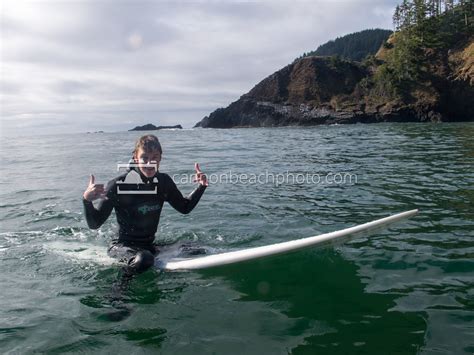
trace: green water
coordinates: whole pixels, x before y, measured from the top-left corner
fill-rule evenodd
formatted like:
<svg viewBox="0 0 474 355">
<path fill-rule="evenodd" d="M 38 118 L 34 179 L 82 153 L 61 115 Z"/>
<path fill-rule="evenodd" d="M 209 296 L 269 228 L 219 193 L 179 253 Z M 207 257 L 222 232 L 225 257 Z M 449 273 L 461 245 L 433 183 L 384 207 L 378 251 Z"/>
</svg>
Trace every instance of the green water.
<svg viewBox="0 0 474 355">
<path fill-rule="evenodd" d="M 0 353 L 54 353 L 279 354 L 410 354 L 415 353 L 446 354 L 474 353 L 474 123 L 459 124 L 391 124 L 258 129 L 159 131 L 165 154 L 160 169 L 170 174 L 191 174 L 196 160 L 207 174 L 312 174 L 352 174 L 357 180 L 339 184 L 289 181 L 285 183 L 212 183 L 197 207 L 190 215 L 181 215 L 169 206 L 165 206 L 156 239 L 168 243 L 190 240 L 214 252 L 258 246 L 329 232 L 418 207 L 421 213 L 409 220 L 357 237 L 354 241 L 333 247 L 310 249 L 278 257 L 197 272 L 161 272 L 150 270 L 133 280 L 123 294 L 120 307 L 109 298 L 119 278 L 119 267 L 92 260 L 83 261 L 52 252 L 51 243 L 81 243 L 106 248 L 116 231 L 116 223 L 113 215 L 99 231 L 88 230 L 83 219 L 81 197 L 91 171 L 101 183 L 117 175 L 116 162 L 127 162 L 138 132 L 18 137 L 3 137 L 1 144 L 0 217 Z M 192 190 L 192 183 L 178 185 L 184 194 Z"/>
</svg>

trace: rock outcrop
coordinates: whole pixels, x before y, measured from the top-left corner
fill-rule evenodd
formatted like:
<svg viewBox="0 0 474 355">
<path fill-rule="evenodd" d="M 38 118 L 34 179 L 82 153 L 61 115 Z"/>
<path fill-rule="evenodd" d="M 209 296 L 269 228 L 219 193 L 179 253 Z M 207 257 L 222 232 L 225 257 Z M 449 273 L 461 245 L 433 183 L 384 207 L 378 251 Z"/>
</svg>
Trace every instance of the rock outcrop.
<svg viewBox="0 0 474 355">
<path fill-rule="evenodd" d="M 171 129 L 182 129 L 182 126 L 180 125 L 168 126 L 156 126 L 152 124 L 148 124 L 141 126 L 136 126 L 135 128 L 128 130 L 131 131 L 148 131 L 152 130 Z"/>
</svg>

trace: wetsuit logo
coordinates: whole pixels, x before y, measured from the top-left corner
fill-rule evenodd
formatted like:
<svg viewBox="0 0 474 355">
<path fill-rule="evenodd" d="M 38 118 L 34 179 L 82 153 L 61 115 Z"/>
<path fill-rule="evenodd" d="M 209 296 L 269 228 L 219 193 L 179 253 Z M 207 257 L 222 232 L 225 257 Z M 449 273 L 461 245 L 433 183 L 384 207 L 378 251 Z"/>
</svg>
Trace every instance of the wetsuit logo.
<svg viewBox="0 0 474 355">
<path fill-rule="evenodd" d="M 144 215 L 148 213 L 149 212 L 156 211 L 160 210 L 161 206 L 159 205 L 154 205 L 148 206 L 150 205 L 145 205 L 138 208 L 139 212 Z"/>
<path fill-rule="evenodd" d="M 130 170 L 125 177 L 124 181 L 117 181 L 117 194 L 157 194 L 157 185 L 158 181 L 156 177 L 154 177 L 152 183 L 144 183 L 140 176 L 138 172 L 134 170 Z M 129 168 L 149 167 L 153 167 L 157 170 L 156 164 L 148 163 L 147 164 L 141 163 L 130 163 L 126 164 L 117 164 L 117 170 L 124 168 L 131 169 Z"/>
</svg>

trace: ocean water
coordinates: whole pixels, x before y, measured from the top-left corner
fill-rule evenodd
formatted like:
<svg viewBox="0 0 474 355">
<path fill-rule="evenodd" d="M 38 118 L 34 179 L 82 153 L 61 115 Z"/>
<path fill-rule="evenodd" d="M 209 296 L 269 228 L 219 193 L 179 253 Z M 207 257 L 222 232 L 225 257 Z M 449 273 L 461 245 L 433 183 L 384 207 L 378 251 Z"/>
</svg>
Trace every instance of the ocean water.
<svg viewBox="0 0 474 355">
<path fill-rule="evenodd" d="M 418 207 L 419 215 L 337 246 L 309 249 L 282 256 L 196 272 L 161 272 L 150 270 L 132 280 L 117 303 L 110 295 L 120 276 L 120 266 L 108 262 L 100 252 L 84 259 L 74 257 L 74 252 L 106 250 L 117 228 L 114 214 L 99 231 L 89 230 L 84 221 L 81 198 L 91 172 L 100 183 L 117 176 L 116 163 L 127 161 L 139 132 L 1 137 L 0 208 L 0 353 L 40 353 L 287 354 L 416 354 L 473 354 L 474 342 L 474 124 L 391 124 L 219 130 L 207 129 L 158 131 L 164 152 L 160 170 L 178 178 L 193 173 L 194 162 L 200 162 L 202 170 L 214 179 L 196 208 L 190 215 L 181 215 L 169 206 L 164 207 L 156 241 L 173 244 L 188 240 L 213 252 L 241 249 L 305 237 L 336 230 Z M 72 255 L 58 253 L 52 245 L 75 245 Z M 184 194 L 192 191 L 193 184 L 181 180 L 179 187 Z M 250 181 L 252 176 L 260 177 L 260 181 Z"/>
</svg>

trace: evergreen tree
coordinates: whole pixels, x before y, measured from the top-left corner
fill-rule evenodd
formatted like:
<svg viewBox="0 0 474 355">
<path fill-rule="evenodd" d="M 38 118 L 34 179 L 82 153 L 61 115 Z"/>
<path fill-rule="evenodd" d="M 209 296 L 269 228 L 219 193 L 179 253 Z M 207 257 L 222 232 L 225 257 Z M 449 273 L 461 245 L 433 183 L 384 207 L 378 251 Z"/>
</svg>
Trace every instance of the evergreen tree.
<svg viewBox="0 0 474 355">
<path fill-rule="evenodd" d="M 320 46 L 314 51 L 306 53 L 302 56 L 340 56 L 341 58 L 358 61 L 362 61 L 366 56 L 375 54 L 392 33 L 393 32 L 389 30 L 375 29 L 371 29 L 346 35 L 346 36 L 336 38 Z"/>
<path fill-rule="evenodd" d="M 380 92 L 400 95 L 409 90 L 410 86 L 415 85 L 427 75 L 425 54 L 427 48 L 431 48 L 446 52 L 453 44 L 458 42 L 460 38 L 467 38 L 474 34 L 474 14 L 473 10 L 474 0 L 404 0 L 395 9 L 393 20 L 396 32 L 393 36 L 394 47 L 387 53 L 385 63 L 378 68 L 375 78 L 375 86 L 379 88 Z"/>
</svg>

